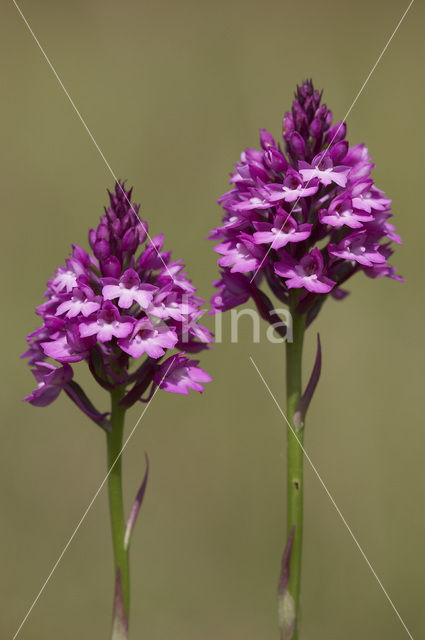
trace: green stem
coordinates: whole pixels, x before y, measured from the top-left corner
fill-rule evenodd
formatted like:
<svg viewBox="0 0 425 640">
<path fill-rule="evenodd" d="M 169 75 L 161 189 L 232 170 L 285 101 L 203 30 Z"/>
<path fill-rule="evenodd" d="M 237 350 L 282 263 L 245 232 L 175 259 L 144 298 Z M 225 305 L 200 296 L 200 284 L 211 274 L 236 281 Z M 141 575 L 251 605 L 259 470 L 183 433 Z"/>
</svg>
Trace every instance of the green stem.
<svg viewBox="0 0 425 640">
<path fill-rule="evenodd" d="M 119 402 L 123 395 L 123 389 L 117 388 L 111 392 L 111 415 L 110 419 L 111 431 L 107 433 L 107 459 L 108 471 L 112 468 L 108 478 L 109 502 L 113 545 L 115 577 L 120 570 L 122 596 L 123 604 L 127 620 L 128 622 L 130 593 L 129 580 L 129 555 L 124 543 L 125 529 L 126 525 L 124 517 L 124 512 L 122 486 L 122 459 L 120 455 L 122 448 L 124 428 L 125 408 L 119 406 Z"/>
<path fill-rule="evenodd" d="M 298 640 L 299 624 L 300 590 L 302 550 L 303 520 L 303 452 L 299 443 L 303 444 L 303 428 L 295 429 L 293 419 L 302 394 L 302 353 L 306 319 L 304 315 L 296 315 L 294 309 L 295 303 L 291 309 L 293 324 L 293 342 L 286 341 L 286 382 L 287 404 L 287 418 L 297 436 L 297 439 L 289 427 L 287 429 L 287 539 L 294 524 L 295 529 L 290 560 L 290 574 L 288 586 L 288 590 L 294 601 L 296 618 L 295 623 L 295 630 L 291 640 Z"/>
</svg>

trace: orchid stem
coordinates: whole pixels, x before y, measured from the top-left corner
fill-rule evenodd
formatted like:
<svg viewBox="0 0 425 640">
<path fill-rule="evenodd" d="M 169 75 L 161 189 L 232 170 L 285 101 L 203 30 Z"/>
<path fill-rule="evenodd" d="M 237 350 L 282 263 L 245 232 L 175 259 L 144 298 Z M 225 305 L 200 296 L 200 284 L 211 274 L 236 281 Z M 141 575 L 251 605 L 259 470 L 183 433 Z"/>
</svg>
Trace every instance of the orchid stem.
<svg viewBox="0 0 425 640">
<path fill-rule="evenodd" d="M 293 599 L 295 607 L 295 629 L 291 640 L 298 640 L 299 636 L 301 562 L 302 556 L 303 514 L 303 451 L 300 446 L 303 442 L 303 426 L 295 429 L 294 422 L 294 416 L 302 395 L 302 353 L 306 319 L 305 315 L 295 314 L 294 303 L 291 307 L 293 329 L 293 342 L 286 341 L 286 382 L 287 404 L 287 418 L 292 428 L 287 427 L 287 538 L 289 538 L 293 525 L 295 525 L 294 535 L 290 560 L 290 573 L 288 587 L 289 592 Z M 291 430 L 296 432 L 296 438 Z"/>
<path fill-rule="evenodd" d="M 125 411 L 124 407 L 119 406 L 119 402 L 125 393 L 120 387 L 111 391 L 111 414 L 110 419 L 111 431 L 107 433 L 107 462 L 109 475 L 108 482 L 109 501 L 113 547 L 115 578 L 120 573 L 122 599 L 125 615 L 128 622 L 130 593 L 129 580 L 129 554 L 124 542 L 126 525 L 124 517 L 124 512 L 122 486 L 122 464 L 121 453 L 123 441 Z"/>
</svg>

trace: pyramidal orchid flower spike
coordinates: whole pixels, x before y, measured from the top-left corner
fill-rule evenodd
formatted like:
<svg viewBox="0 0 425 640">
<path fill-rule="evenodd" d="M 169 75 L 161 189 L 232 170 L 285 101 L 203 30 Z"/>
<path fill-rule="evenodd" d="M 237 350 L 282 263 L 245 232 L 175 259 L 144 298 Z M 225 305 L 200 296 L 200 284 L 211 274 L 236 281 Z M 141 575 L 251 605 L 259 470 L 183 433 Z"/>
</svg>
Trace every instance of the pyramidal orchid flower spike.
<svg viewBox="0 0 425 640">
<path fill-rule="evenodd" d="M 215 282 L 217 292 L 212 299 L 212 313 L 225 311 L 253 299 L 261 316 L 272 324 L 276 322 L 276 312 L 265 287 L 289 308 L 293 327 L 287 327 L 286 356 L 287 416 L 297 436 L 288 428 L 287 471 L 287 544 L 284 559 L 284 579 L 279 586 L 279 616 L 282 640 L 298 639 L 301 560 L 303 492 L 303 454 L 299 443 L 303 443 L 305 415 L 319 379 L 321 367 L 321 349 L 318 341 L 316 361 L 306 390 L 302 394 L 301 379 L 302 348 L 305 329 L 311 324 L 328 298 L 341 300 L 349 293 L 345 288 L 350 278 L 361 271 L 369 278 L 387 277 L 402 281 L 389 262 L 393 243 L 400 244 L 401 240 L 390 221 L 390 201 L 375 185 L 370 173 L 374 166 L 364 143 L 350 146 L 346 138 L 346 122 L 332 123 L 332 113 L 322 101 L 322 93 L 315 89 L 311 81 L 305 81 L 297 88 L 291 110 L 284 115 L 282 140 L 277 142 L 266 130 L 260 130 L 260 149 L 245 149 L 231 176 L 231 189 L 217 200 L 224 211 L 222 224 L 211 232 L 210 238 L 218 243 L 214 249 L 219 255 L 220 279 Z"/>
<path fill-rule="evenodd" d="M 70 256 L 48 281 L 43 303 L 35 309 L 43 324 L 27 337 L 28 347 L 23 357 L 27 358 L 37 383 L 37 388 L 23 400 L 35 406 L 44 407 L 50 404 L 64 391 L 82 412 L 106 432 L 107 446 L 109 496 L 115 567 L 115 583 L 113 640 L 128 638 L 129 602 L 129 541 L 146 490 L 148 465 L 128 520 L 124 518 L 121 478 L 121 457 L 126 410 L 137 402 L 147 403 L 158 389 L 179 394 L 188 394 L 191 389 L 201 393 L 211 378 L 190 355 L 202 351 L 213 341 L 212 334 L 198 322 L 204 301 L 196 295 L 196 290 L 187 276 L 181 261 L 171 259 L 171 253 L 163 250 L 164 236 L 149 237 L 147 224 L 139 219 L 137 205 L 131 203 L 132 190 L 126 190 L 125 183 L 118 182 L 113 192 L 109 193 L 110 203 L 96 228 L 89 231 L 90 252 L 74 244 Z M 111 410 L 106 412 L 96 409 L 74 377 L 74 365 L 86 361 L 93 378 L 111 395 Z"/>
</svg>

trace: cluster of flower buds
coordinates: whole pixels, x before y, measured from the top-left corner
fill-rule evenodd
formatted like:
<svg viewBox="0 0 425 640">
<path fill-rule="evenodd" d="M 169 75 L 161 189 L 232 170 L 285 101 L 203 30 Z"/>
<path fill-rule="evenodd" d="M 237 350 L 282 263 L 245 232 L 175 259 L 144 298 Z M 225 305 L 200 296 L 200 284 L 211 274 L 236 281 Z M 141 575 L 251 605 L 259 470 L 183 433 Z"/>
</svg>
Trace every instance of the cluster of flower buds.
<svg viewBox="0 0 425 640">
<path fill-rule="evenodd" d="M 218 289 L 212 300 L 213 310 L 218 311 L 229 309 L 253 298 L 265 315 L 269 304 L 268 298 L 257 288 L 264 278 L 280 301 L 288 303 L 291 289 L 298 290 L 296 313 L 307 313 L 308 324 L 314 318 L 328 294 L 339 300 L 348 293 L 341 287 L 355 272 L 362 271 L 371 278 L 385 276 L 401 280 L 387 261 L 391 254 L 390 242 L 402 242 L 389 221 L 391 201 L 375 186 L 370 176 L 373 165 L 364 144 L 350 147 L 346 139 L 346 126 L 343 121 L 332 126 L 332 113 L 321 101 L 322 93 L 314 89 L 312 81 L 305 81 L 297 90 L 291 112 L 286 113 L 283 122 L 283 143 L 282 147 L 265 129 L 260 132 L 261 150 L 250 148 L 243 152 L 230 181 L 234 187 L 218 200 L 225 212 L 221 226 L 211 232 L 210 239 L 221 241 L 214 250 L 221 255 L 217 262 L 222 269 L 221 278 L 215 284 Z"/>
<path fill-rule="evenodd" d="M 124 183 L 116 183 L 114 193 L 109 193 L 110 203 L 97 228 L 90 231 L 89 238 L 92 254 L 75 245 L 65 267 L 59 267 L 47 284 L 46 301 L 36 309 L 44 324 L 28 336 L 29 348 L 23 355 L 32 367 L 39 387 L 24 399 L 37 406 L 45 406 L 51 403 L 63 388 L 85 413 L 103 427 L 108 428 L 106 415 L 96 411 L 81 388 L 73 379 L 72 363 L 86 360 L 97 383 L 109 390 L 122 385 L 128 391 L 121 402 L 123 406 L 130 406 L 138 400 L 148 401 L 157 386 L 173 393 L 187 394 L 192 389 L 203 392 L 203 384 L 211 380 L 210 376 L 198 367 L 199 361 L 191 359 L 185 353 L 195 353 L 207 347 L 212 340 L 210 332 L 198 322 L 204 301 L 196 296 L 196 290 L 184 272 L 184 265 L 179 261 L 172 261 L 170 252 L 162 251 L 163 236 L 149 237 L 147 224 L 138 218 L 138 205 L 131 204 L 131 189 L 127 191 Z M 57 362 L 45 362 L 49 358 Z"/>
</svg>

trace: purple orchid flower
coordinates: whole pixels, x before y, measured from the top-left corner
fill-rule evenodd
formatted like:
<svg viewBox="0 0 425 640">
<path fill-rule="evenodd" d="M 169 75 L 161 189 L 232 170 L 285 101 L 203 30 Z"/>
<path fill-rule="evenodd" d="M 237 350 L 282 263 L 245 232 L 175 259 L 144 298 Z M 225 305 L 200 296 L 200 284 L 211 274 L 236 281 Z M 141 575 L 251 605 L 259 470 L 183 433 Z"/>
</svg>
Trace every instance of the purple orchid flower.
<svg viewBox="0 0 425 640">
<path fill-rule="evenodd" d="M 355 210 L 352 198 L 348 197 L 344 194 L 339 195 L 330 204 L 328 209 L 320 209 L 318 215 L 320 223 L 329 225 L 332 227 L 338 227 L 347 226 L 353 229 L 359 229 L 363 228 L 363 223 L 373 220 L 373 216 L 360 210 Z"/>
<path fill-rule="evenodd" d="M 328 253 L 338 258 L 355 261 L 362 265 L 370 267 L 377 263 L 381 264 L 386 262 L 386 258 L 379 250 L 379 243 L 372 241 L 365 231 L 351 234 L 342 239 L 339 243 L 335 245 L 331 243 L 328 246 Z"/>
<path fill-rule="evenodd" d="M 305 180 L 309 182 L 315 178 L 317 178 L 322 185 L 328 186 L 334 183 L 339 186 L 344 188 L 347 183 L 347 175 L 351 168 L 347 166 L 334 166 L 333 162 L 330 155 L 325 155 L 323 152 L 314 157 L 311 164 L 304 161 L 300 160 L 298 164 L 299 172 L 303 178 Z"/>
<path fill-rule="evenodd" d="M 375 187 L 371 179 L 360 179 L 351 184 L 351 190 L 353 201 L 353 207 L 359 210 L 364 211 L 370 214 L 374 211 L 383 211 L 388 210 L 391 205 L 391 200 L 387 198 L 383 197 L 383 192 Z"/>
<path fill-rule="evenodd" d="M 64 331 L 52 332 L 49 336 L 50 340 L 40 343 L 45 355 L 59 362 L 68 362 L 66 363 L 78 362 L 87 358 L 91 347 L 95 344 L 96 339 L 91 337 L 83 338 L 80 334 L 80 326 L 76 323 L 65 325 Z"/>
<path fill-rule="evenodd" d="M 98 340 L 103 343 L 110 341 L 113 337 L 120 338 L 125 338 L 132 332 L 134 325 L 134 320 L 128 316 L 121 316 L 117 308 L 107 299 L 103 304 L 101 309 L 97 314 L 96 318 L 88 322 L 82 322 L 79 326 L 80 332 L 80 336 L 84 338 L 96 335 Z"/>
<path fill-rule="evenodd" d="M 36 368 L 32 370 L 35 377 L 38 383 L 38 387 L 28 396 L 23 399 L 34 406 L 43 407 L 48 406 L 58 397 L 60 393 L 73 376 L 73 371 L 70 365 L 65 364 L 60 367 L 44 362 L 36 362 Z"/>
<path fill-rule="evenodd" d="M 182 354 L 176 356 L 172 356 L 163 362 L 161 366 L 156 373 L 154 379 L 160 388 L 176 393 L 187 395 L 190 389 L 203 392 L 203 385 L 213 379 L 207 373 L 197 366 L 199 361 L 189 359 Z"/>
<path fill-rule="evenodd" d="M 319 249 L 315 248 L 309 253 L 303 256 L 298 263 L 290 255 L 285 252 L 281 252 L 282 261 L 275 263 L 274 268 L 276 273 L 280 276 L 286 279 L 286 286 L 290 289 L 296 288 L 297 289 L 303 288 L 313 293 L 326 293 L 330 292 L 336 283 L 324 275 L 325 271 L 323 258 Z"/>
<path fill-rule="evenodd" d="M 265 185 L 263 191 L 264 197 L 268 198 L 269 203 L 275 203 L 283 200 L 288 203 L 292 203 L 302 198 L 314 195 L 318 190 L 318 180 L 304 180 L 301 174 L 294 169 L 289 168 L 281 185 L 278 183 L 273 183 Z"/>
<path fill-rule="evenodd" d="M 87 318 L 92 314 L 100 309 L 101 303 L 101 299 L 99 296 L 95 296 L 89 287 L 85 288 L 74 287 L 71 291 L 72 296 L 60 304 L 56 310 L 56 315 L 61 315 L 66 314 L 66 318 L 74 318 L 80 314 Z"/>
<path fill-rule="evenodd" d="M 131 335 L 127 338 L 119 340 L 118 344 L 121 349 L 134 358 L 139 358 L 146 353 L 150 358 L 157 359 L 164 355 L 166 349 L 173 349 L 178 341 L 177 335 L 174 330 L 166 325 L 160 326 L 156 326 L 148 318 L 144 318 L 136 322 Z"/>
<path fill-rule="evenodd" d="M 118 298 L 118 306 L 125 309 L 129 309 L 136 302 L 141 308 L 146 309 L 152 301 L 154 292 L 159 288 L 150 284 L 141 283 L 139 275 L 134 269 L 131 268 L 126 270 L 118 281 L 112 278 L 108 278 L 104 279 L 105 285 L 102 290 L 102 294 L 105 300 L 113 300 Z"/>
<path fill-rule="evenodd" d="M 240 305 L 248 301 L 251 296 L 251 285 L 248 277 L 242 274 L 233 273 L 226 270 L 222 272 L 222 278 L 213 283 L 218 290 L 214 295 L 212 299 L 212 309 L 210 313 L 213 314 L 221 311 L 225 311 Z"/>
<path fill-rule="evenodd" d="M 231 273 L 245 273 L 255 270 L 261 264 L 261 260 L 265 257 L 265 252 L 263 248 L 257 246 L 252 237 L 246 234 L 241 233 L 238 240 L 231 240 L 220 244 L 215 247 L 215 251 L 224 256 L 218 260 L 218 264 L 222 267 L 227 267 L 231 266 Z"/>
<path fill-rule="evenodd" d="M 292 216 L 282 210 L 282 214 L 277 214 L 273 223 L 253 221 L 253 226 L 257 231 L 252 235 L 256 244 L 271 244 L 271 248 L 276 250 L 286 246 L 288 243 L 305 241 L 310 236 L 312 224 L 298 224 Z"/>
</svg>

